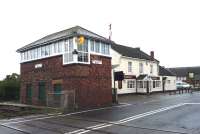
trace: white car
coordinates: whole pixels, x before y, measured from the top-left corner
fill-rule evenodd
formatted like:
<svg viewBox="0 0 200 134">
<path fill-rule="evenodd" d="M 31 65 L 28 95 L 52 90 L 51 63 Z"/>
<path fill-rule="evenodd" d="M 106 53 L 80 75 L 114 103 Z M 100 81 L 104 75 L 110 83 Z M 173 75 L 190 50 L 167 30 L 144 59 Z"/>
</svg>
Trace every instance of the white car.
<svg viewBox="0 0 200 134">
<path fill-rule="evenodd" d="M 177 89 L 184 88 L 190 88 L 191 86 L 191 85 L 185 82 L 179 81 L 175 83 L 177 84 L 176 85 Z"/>
</svg>

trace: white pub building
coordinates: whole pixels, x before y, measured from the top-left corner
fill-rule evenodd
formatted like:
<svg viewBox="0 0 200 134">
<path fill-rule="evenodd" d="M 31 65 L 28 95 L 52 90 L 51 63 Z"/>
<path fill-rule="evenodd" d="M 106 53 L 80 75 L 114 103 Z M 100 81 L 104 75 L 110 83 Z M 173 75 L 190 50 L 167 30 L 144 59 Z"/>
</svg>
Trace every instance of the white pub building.
<svg viewBox="0 0 200 134">
<path fill-rule="evenodd" d="M 112 66 L 113 72 L 123 71 L 124 75 L 124 80 L 122 81 L 116 81 L 116 86 L 118 94 L 137 93 L 146 93 L 157 92 L 166 90 L 175 90 L 173 85 L 173 89 L 169 88 L 166 89 L 162 83 L 162 76 L 159 76 L 159 62 L 158 60 L 154 58 L 154 53 L 152 50 L 150 55 L 149 55 L 144 52 L 139 49 L 141 48 L 134 48 L 115 44 L 110 47 L 112 47 L 111 51 L 112 59 Z"/>
</svg>

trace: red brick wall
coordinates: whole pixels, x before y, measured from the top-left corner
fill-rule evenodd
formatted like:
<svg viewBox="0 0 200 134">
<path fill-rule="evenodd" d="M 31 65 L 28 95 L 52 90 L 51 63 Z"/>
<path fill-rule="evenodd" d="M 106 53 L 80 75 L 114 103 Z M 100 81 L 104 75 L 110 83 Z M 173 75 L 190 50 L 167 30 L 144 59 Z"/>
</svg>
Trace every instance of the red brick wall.
<svg viewBox="0 0 200 134">
<path fill-rule="evenodd" d="M 58 56 L 25 63 L 21 63 L 21 102 L 26 104 L 26 84 L 32 83 L 33 89 L 33 93 L 32 104 L 41 104 L 38 100 L 38 87 L 39 81 L 46 81 L 46 88 L 47 92 L 54 90 L 53 89 L 52 80 L 56 80 L 61 79 L 63 80 L 62 89 L 65 90 L 75 90 L 76 94 L 76 103 L 79 108 L 102 106 L 103 105 L 111 104 L 112 100 L 111 81 L 111 58 L 100 56 L 95 55 L 91 55 L 91 60 L 102 60 L 102 64 L 79 64 L 63 65 L 62 56 Z M 35 64 L 39 64 L 42 63 L 44 67 L 35 70 Z"/>
</svg>

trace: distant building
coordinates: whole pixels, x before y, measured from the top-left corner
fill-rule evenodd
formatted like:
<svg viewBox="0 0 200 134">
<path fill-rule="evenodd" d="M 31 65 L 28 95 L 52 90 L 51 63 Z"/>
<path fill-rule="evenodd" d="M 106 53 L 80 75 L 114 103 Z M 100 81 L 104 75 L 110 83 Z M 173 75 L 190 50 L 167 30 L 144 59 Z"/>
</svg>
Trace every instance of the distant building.
<svg viewBox="0 0 200 134">
<path fill-rule="evenodd" d="M 162 66 L 159 66 L 159 74 L 162 78 L 162 88 L 163 92 L 166 91 L 172 90 L 176 90 L 176 75 L 168 69 Z"/>
<path fill-rule="evenodd" d="M 64 105 L 68 105 L 70 103 L 74 103 L 75 106 L 79 108 L 93 107 L 111 104 L 112 102 L 111 75 L 111 65 L 110 46 L 113 42 L 97 34 L 83 28 L 79 26 L 76 26 L 44 37 L 21 48 L 17 50 L 21 55 L 21 62 L 20 66 L 21 70 L 21 82 L 20 99 L 22 103 L 32 104 L 37 105 L 46 105 L 50 103 L 60 103 L 65 97 Z M 58 96 L 63 94 L 65 96 Z"/>
<path fill-rule="evenodd" d="M 200 84 L 200 66 L 196 66 L 198 67 L 183 67 L 169 68 L 169 70 L 173 72 L 177 77 L 177 81 L 185 81 L 197 87 L 198 86 L 199 88 Z"/>
<path fill-rule="evenodd" d="M 154 58 L 154 52 L 153 52 L 149 55 L 144 52 L 139 49 L 141 48 L 135 48 L 114 44 L 112 44 L 111 54 L 112 56 L 112 61 L 113 71 L 117 72 L 118 71 L 123 71 L 125 75 L 125 79 L 123 81 L 119 81 L 116 83 L 117 91 L 118 89 L 118 94 L 135 93 L 149 93 L 158 91 L 162 91 L 162 80 L 160 76 L 159 75 L 159 62 L 158 60 Z"/>
</svg>

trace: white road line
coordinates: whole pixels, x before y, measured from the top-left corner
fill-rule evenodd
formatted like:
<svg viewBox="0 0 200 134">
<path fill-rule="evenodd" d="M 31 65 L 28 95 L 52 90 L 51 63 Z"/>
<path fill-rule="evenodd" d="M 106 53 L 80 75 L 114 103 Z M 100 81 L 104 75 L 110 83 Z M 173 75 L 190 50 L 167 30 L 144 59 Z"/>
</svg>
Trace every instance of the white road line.
<svg viewBox="0 0 200 134">
<path fill-rule="evenodd" d="M 200 105 L 200 103 L 184 103 L 187 105 Z"/>
<path fill-rule="evenodd" d="M 133 116 L 117 121 L 113 122 L 109 122 L 104 125 L 102 124 L 97 125 L 88 127 L 85 129 L 81 129 L 66 133 L 64 134 L 81 134 L 89 132 L 93 130 L 97 130 L 103 128 L 115 125 L 116 124 L 120 124 L 124 123 L 138 119 L 151 115 L 165 111 L 170 110 L 175 108 L 180 107 L 187 104 L 183 103 L 180 103 L 182 104 L 173 105 L 173 106 L 166 107 L 151 111 L 141 114 L 140 114 Z"/>
<path fill-rule="evenodd" d="M 0 124 L 1 125 L 7 125 L 21 123 L 33 121 L 45 119 L 53 118 L 58 117 L 62 117 L 66 116 L 79 114 L 84 113 L 95 111 L 108 109 L 116 107 L 118 107 L 116 108 L 121 107 L 129 106 L 132 104 L 128 104 L 128 103 L 124 105 L 123 104 L 121 105 L 107 107 L 101 108 L 92 109 L 78 112 L 71 113 L 62 115 L 61 114 L 57 115 L 48 116 L 39 118 L 29 119 L 22 120 L 20 121 L 16 121 L 8 122 Z"/>
<path fill-rule="evenodd" d="M 159 101 L 161 100 L 153 100 L 149 101 L 143 102 L 145 104 L 153 102 Z"/>
<path fill-rule="evenodd" d="M 20 132 L 29 134 L 30 133 L 16 127 L 4 125 L 1 125 L 1 126 L 11 129 L 15 130 Z"/>
</svg>

